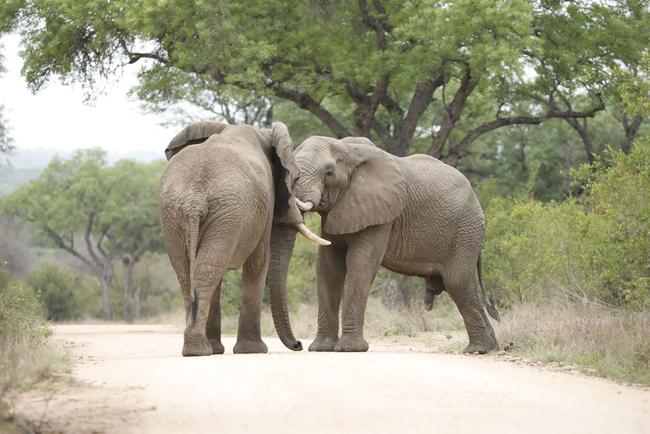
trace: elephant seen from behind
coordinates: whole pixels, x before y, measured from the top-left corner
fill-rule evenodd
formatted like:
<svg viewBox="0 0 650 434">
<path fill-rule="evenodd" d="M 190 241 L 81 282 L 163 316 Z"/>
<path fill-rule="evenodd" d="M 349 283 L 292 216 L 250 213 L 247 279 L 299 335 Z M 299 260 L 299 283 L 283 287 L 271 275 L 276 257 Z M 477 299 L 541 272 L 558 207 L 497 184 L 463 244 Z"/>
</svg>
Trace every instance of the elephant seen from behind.
<svg viewBox="0 0 650 434">
<path fill-rule="evenodd" d="M 482 282 L 481 251 L 484 233 L 484 216 L 479 203 L 468 181 L 459 171 L 430 156 L 418 155 L 400 158 L 380 150 L 369 139 L 348 137 L 340 140 L 326 137 L 310 137 L 293 152 L 301 174 L 292 187 L 297 205 L 304 211 L 318 212 L 321 216 L 321 236 L 333 244 L 319 247 L 317 261 L 318 329 L 309 351 L 366 351 L 369 345 L 363 336 L 364 315 L 371 285 L 380 266 L 405 275 L 422 277 L 425 281 L 424 307 L 430 311 L 435 296 L 446 290 L 457 306 L 463 318 L 469 337 L 469 343 L 463 352 L 485 353 L 499 348 L 496 338 L 483 306 L 498 321 L 500 316 L 488 299 Z M 342 329 L 339 337 L 339 310 L 342 315 Z M 484 297 L 479 297 L 479 284 Z"/>
<path fill-rule="evenodd" d="M 271 129 L 257 129 L 251 126 L 233 126 L 216 122 L 201 122 L 188 126 L 173 139 L 165 152 L 168 162 L 161 178 L 159 192 L 159 209 L 162 229 L 169 258 L 178 278 L 185 304 L 186 324 L 182 356 L 222 354 L 220 304 L 221 282 L 226 270 L 242 269 L 242 302 L 235 353 L 266 353 L 268 348 L 261 338 L 260 320 L 264 285 L 268 282 L 273 317 L 278 334 L 284 345 L 293 350 L 302 350 L 302 344 L 293 335 L 289 320 L 286 299 L 286 282 L 291 251 L 282 251 L 288 241 L 292 246 L 298 229 L 314 240 L 324 242 L 307 230 L 290 192 L 299 172 L 292 153 L 293 143 L 284 124 L 278 123 Z"/>
</svg>

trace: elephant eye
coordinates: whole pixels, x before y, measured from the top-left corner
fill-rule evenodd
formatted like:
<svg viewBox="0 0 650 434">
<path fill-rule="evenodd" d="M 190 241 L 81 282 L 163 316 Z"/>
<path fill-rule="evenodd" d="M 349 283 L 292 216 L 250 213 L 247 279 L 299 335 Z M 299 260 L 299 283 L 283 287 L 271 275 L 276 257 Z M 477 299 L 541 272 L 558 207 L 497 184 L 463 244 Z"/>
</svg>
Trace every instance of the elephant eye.
<svg viewBox="0 0 650 434">
<path fill-rule="evenodd" d="M 333 170 L 329 169 L 331 170 L 329 170 L 326 172 L 326 176 L 330 177 L 333 176 L 334 173 Z"/>
</svg>

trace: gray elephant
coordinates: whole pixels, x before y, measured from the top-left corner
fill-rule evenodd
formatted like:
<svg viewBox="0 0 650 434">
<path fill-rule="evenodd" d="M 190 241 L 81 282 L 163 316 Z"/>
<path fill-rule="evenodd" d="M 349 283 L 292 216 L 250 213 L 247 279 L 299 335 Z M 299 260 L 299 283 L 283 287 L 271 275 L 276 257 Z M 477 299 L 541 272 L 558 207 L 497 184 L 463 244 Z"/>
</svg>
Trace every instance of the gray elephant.
<svg viewBox="0 0 650 434">
<path fill-rule="evenodd" d="M 340 140 L 324 137 L 310 137 L 293 152 L 301 173 L 293 188 L 298 206 L 303 210 L 318 212 L 321 216 L 321 236 L 333 245 L 319 247 L 317 262 L 318 331 L 309 351 L 367 351 L 369 345 L 363 337 L 364 316 L 369 290 L 380 265 L 401 274 L 422 277 L 425 281 L 425 308 L 430 311 L 435 296 L 445 290 L 449 293 L 462 315 L 469 337 L 469 344 L 463 351 L 485 353 L 499 348 L 494 332 L 484 311 L 484 303 L 491 316 L 499 321 L 499 314 L 489 301 L 482 283 L 481 252 L 484 233 L 484 217 L 479 203 L 468 181 L 460 172 L 432 157 L 421 155 L 399 158 L 380 150 L 370 140 L 363 138 L 347 138 Z M 342 302 L 342 333 L 339 339 L 339 311 Z M 477 283 L 482 287 L 483 299 L 479 298 Z"/>
<path fill-rule="evenodd" d="M 222 277 L 226 271 L 243 267 L 242 282 L 242 303 L 235 353 L 266 353 L 267 347 L 261 338 L 260 319 L 264 285 L 268 281 L 273 317 L 278 334 L 284 345 L 293 350 L 302 350 L 302 344 L 293 335 L 288 317 L 286 299 L 286 284 L 290 252 L 286 255 L 279 250 L 289 241 L 295 242 L 296 227 L 314 240 L 321 240 L 307 230 L 289 192 L 299 172 L 292 154 L 293 143 L 284 124 L 278 122 L 273 129 L 260 130 L 249 126 L 235 126 L 214 122 L 201 122 L 187 127 L 172 140 L 165 153 L 169 161 L 161 177 L 159 192 L 159 209 L 162 229 L 169 257 L 180 284 L 185 304 L 186 324 L 182 354 L 186 356 L 220 354 L 225 351 L 221 341 L 220 291 Z"/>
</svg>

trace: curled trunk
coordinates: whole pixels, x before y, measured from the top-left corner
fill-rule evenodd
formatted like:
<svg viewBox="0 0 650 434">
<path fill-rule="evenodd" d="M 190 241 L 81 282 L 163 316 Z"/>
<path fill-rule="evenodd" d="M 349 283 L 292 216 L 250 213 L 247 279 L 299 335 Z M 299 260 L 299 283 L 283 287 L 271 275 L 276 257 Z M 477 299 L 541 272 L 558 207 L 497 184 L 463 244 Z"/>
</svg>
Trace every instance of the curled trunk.
<svg viewBox="0 0 650 434">
<path fill-rule="evenodd" d="M 289 265 L 295 242 L 297 232 L 294 226 L 289 224 L 276 224 L 273 228 L 271 237 L 270 260 L 267 281 L 270 297 L 272 314 L 275 326 L 279 337 L 285 346 L 290 349 L 296 351 L 302 350 L 302 343 L 294 337 L 290 324 L 287 303 L 287 281 Z"/>
</svg>

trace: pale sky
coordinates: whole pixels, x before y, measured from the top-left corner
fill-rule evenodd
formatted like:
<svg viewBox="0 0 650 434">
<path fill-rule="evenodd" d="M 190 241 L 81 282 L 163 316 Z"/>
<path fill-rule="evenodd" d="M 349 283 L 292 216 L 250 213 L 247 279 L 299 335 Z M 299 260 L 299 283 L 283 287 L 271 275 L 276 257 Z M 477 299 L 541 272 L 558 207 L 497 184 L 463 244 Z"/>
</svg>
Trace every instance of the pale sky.
<svg viewBox="0 0 650 434">
<path fill-rule="evenodd" d="M 84 92 L 80 85 L 69 87 L 63 86 L 55 79 L 36 95 L 32 95 L 20 74 L 22 60 L 19 56 L 19 36 L 10 35 L 0 38 L 7 72 L 0 76 L 0 104 L 4 104 L 4 114 L 11 129 L 9 133 L 17 150 L 40 148 L 55 148 L 60 153 L 82 148 L 96 147 L 121 153 L 132 151 L 159 151 L 161 159 L 165 148 L 178 129 L 158 125 L 165 120 L 160 116 L 141 113 L 138 101 L 127 99 L 127 90 L 136 83 L 137 65 L 129 65 L 119 83 L 106 88 L 106 94 L 99 97 L 92 106 L 84 105 Z"/>
</svg>

